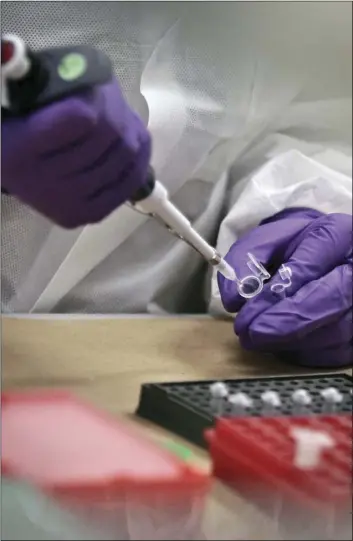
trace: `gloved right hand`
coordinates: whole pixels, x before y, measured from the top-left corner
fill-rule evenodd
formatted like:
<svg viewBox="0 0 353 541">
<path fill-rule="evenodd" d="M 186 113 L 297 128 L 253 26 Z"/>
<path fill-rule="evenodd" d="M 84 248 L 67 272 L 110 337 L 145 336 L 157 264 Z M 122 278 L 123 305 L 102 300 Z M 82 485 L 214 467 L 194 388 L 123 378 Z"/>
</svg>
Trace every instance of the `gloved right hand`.
<svg viewBox="0 0 353 541">
<path fill-rule="evenodd" d="M 1 171 L 2 188 L 54 222 L 66 228 L 72 228 L 98 222 L 132 197 L 141 186 L 146 182 L 151 153 L 151 140 L 148 132 L 142 122 L 125 101 L 118 84 L 115 80 L 107 84 L 97 87 L 82 95 L 76 95 L 45 107 L 25 117 L 3 119 L 1 129 L 2 164 Z"/>
</svg>

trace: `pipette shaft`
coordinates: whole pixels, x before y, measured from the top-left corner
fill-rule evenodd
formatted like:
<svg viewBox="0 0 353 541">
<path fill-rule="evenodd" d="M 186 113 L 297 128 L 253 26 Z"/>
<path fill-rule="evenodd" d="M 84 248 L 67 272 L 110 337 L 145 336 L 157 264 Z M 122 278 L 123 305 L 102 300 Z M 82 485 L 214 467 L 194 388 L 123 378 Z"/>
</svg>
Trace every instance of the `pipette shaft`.
<svg viewBox="0 0 353 541">
<path fill-rule="evenodd" d="M 153 187 L 148 196 L 140 200 L 135 203 L 136 208 L 143 212 L 159 218 L 166 226 L 180 238 L 185 241 L 199 253 L 216 269 L 224 276 L 228 279 L 233 281 L 237 280 L 235 272 L 233 269 L 220 255 L 192 226 L 190 222 L 177 208 L 169 199 L 168 193 L 166 189 L 159 181 L 155 181 Z"/>
</svg>

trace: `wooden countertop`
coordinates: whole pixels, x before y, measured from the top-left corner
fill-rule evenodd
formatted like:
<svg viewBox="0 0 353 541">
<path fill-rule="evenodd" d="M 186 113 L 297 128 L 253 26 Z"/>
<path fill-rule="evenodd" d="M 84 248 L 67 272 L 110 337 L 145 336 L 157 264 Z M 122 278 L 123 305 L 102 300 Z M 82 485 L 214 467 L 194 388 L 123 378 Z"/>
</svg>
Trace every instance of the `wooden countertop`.
<svg viewBox="0 0 353 541">
<path fill-rule="evenodd" d="M 309 371 L 291 366 L 286 366 L 276 360 L 242 350 L 233 332 L 232 323 L 227 321 L 217 321 L 207 318 L 74 318 L 64 319 L 18 318 L 3 316 L 2 321 L 2 374 L 3 388 L 64 387 L 89 399 L 101 407 L 114 413 L 132 413 L 136 408 L 141 384 L 147 382 L 207 379 L 219 379 L 302 373 Z"/>
</svg>

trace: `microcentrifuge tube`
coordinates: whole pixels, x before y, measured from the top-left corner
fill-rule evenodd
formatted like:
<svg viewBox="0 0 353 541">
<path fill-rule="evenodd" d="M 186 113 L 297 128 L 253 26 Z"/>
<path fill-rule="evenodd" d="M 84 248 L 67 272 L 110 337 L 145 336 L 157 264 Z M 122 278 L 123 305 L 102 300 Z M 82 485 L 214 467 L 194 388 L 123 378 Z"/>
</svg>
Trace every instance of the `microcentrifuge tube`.
<svg viewBox="0 0 353 541">
<path fill-rule="evenodd" d="M 271 390 L 270 390 L 263 392 L 261 395 L 261 400 L 263 404 L 263 410 L 268 414 L 276 414 L 282 404 L 279 393 L 275 391 Z"/>
<path fill-rule="evenodd" d="M 295 441 L 294 461 L 294 465 L 301 470 L 312 470 L 320 466 L 323 451 L 330 448 L 334 447 L 335 443 L 333 439 L 329 434 L 325 432 L 303 427 L 296 427 L 292 429 L 291 434 Z M 329 536 L 328 539 L 334 539 L 334 537 L 330 535 L 334 530 L 334 516 L 335 510 L 333 506 L 331 509 L 327 509 L 326 515 L 328 519 L 326 531 Z"/>
<path fill-rule="evenodd" d="M 296 389 L 292 394 L 292 399 L 294 403 L 294 409 L 296 414 L 301 414 L 308 413 L 307 408 L 311 405 L 312 401 L 310 393 L 305 389 Z"/>
<path fill-rule="evenodd" d="M 341 392 L 337 389 L 333 387 L 328 387 L 330 388 L 323 389 L 320 393 L 325 402 L 326 409 L 331 412 L 332 412 L 336 411 L 337 407 L 338 404 L 342 403 L 343 399 L 343 396 Z"/>
<path fill-rule="evenodd" d="M 269 279 L 271 277 L 267 270 L 263 266 L 260 262 L 258 262 L 253 254 L 248 253 L 248 258 L 247 265 L 249 269 L 254 273 L 237 280 L 237 285 L 238 293 L 244 298 L 248 299 L 252 298 L 256 296 L 262 291 L 263 287 L 264 281 Z"/>
<path fill-rule="evenodd" d="M 246 394 L 242 392 L 238 392 L 233 394 L 228 397 L 228 401 L 231 406 L 231 411 L 233 415 L 242 415 L 246 413 L 253 405 L 253 400 Z"/>
<path fill-rule="evenodd" d="M 211 408 L 216 415 L 220 415 L 224 412 L 225 404 L 225 400 L 228 395 L 228 388 L 226 384 L 222 382 L 215 382 L 210 386 L 211 400 Z"/>
<path fill-rule="evenodd" d="M 292 283 L 291 279 L 292 275 L 292 271 L 290 267 L 285 265 L 282 265 L 278 272 L 282 281 L 283 282 L 277 282 L 271 285 L 271 291 L 278 294 L 284 293 L 286 289 L 290 287 Z"/>
<path fill-rule="evenodd" d="M 273 512 L 272 521 L 275 528 L 274 534 L 276 535 L 276 539 L 282 539 L 282 537 L 279 537 L 280 533 L 281 516 L 283 507 L 283 497 L 280 490 L 278 490 L 274 495 L 273 508 Z"/>
</svg>

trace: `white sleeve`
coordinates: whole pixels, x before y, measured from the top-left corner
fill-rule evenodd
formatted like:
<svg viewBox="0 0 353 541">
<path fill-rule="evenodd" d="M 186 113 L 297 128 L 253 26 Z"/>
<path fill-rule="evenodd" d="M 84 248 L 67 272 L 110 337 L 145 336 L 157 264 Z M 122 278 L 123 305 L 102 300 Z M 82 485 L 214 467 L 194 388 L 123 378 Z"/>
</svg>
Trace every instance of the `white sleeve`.
<svg viewBox="0 0 353 541">
<path fill-rule="evenodd" d="M 346 154 L 338 151 L 329 149 L 319 153 L 314 157 L 309 157 L 296 150 L 291 150 L 277 156 L 269 161 L 255 173 L 247 179 L 242 190 L 236 184 L 233 192 L 232 205 L 220 228 L 217 243 L 217 249 L 224 256 L 233 243 L 242 235 L 249 230 L 257 226 L 259 222 L 286 208 L 301 207 L 309 207 L 325 213 L 339 212 L 352 214 L 352 177 L 339 171 L 347 171 L 351 168 L 352 158 Z M 216 276 L 216 272 L 212 272 L 211 293 L 209 307 L 210 313 L 214 315 L 226 315 L 220 299 Z"/>
</svg>

